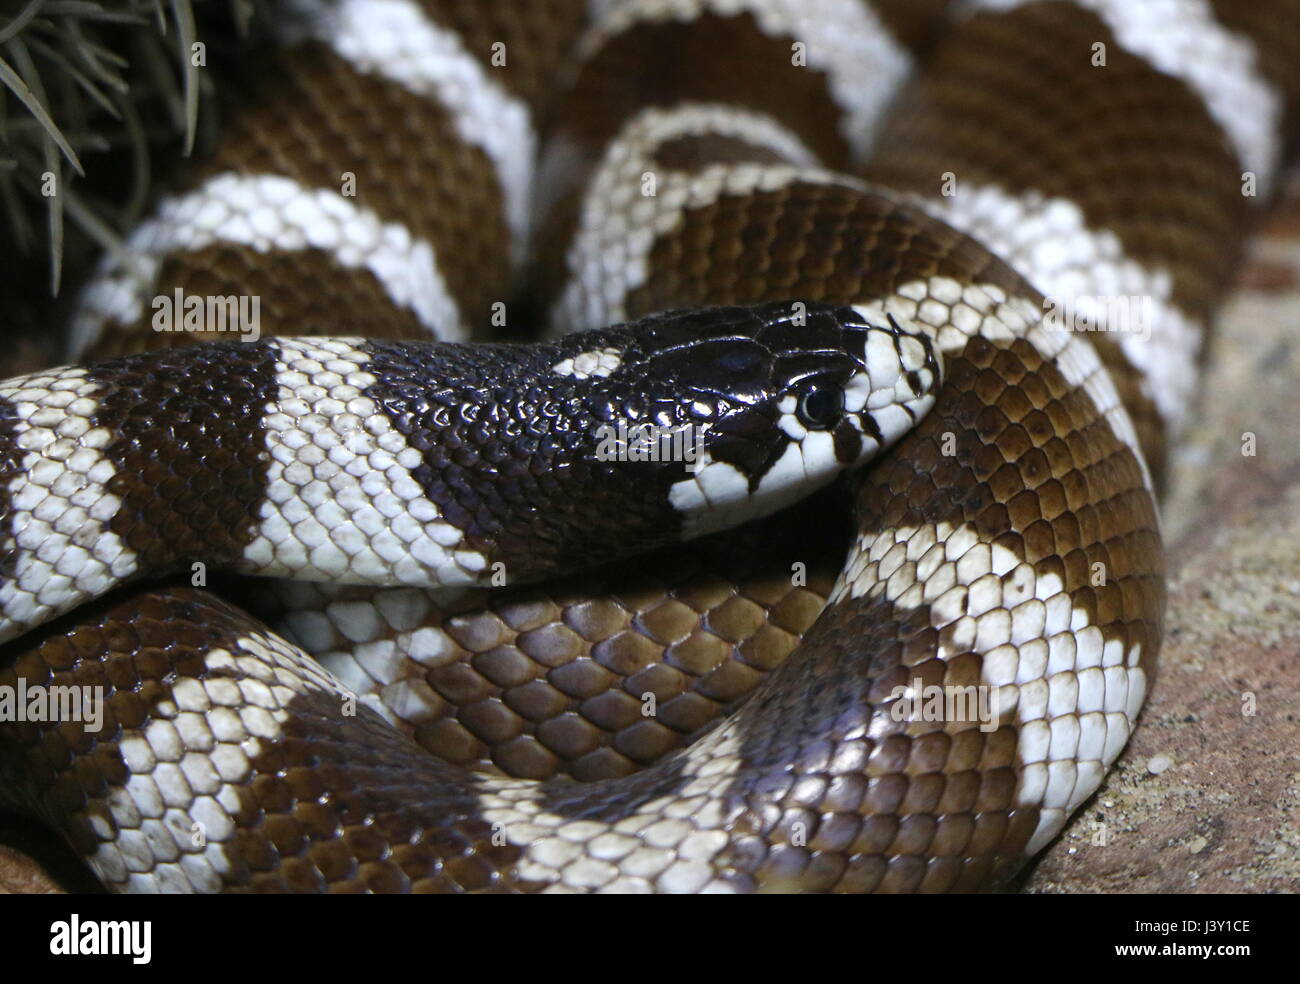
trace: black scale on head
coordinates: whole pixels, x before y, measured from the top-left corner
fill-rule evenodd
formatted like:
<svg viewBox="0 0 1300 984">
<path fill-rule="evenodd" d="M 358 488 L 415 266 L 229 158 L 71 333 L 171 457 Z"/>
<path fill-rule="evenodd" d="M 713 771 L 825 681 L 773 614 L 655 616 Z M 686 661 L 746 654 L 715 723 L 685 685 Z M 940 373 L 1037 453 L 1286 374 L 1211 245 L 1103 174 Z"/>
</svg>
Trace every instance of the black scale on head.
<svg viewBox="0 0 1300 984">
<path fill-rule="evenodd" d="M 460 345 L 370 341 L 365 346 L 377 382 L 367 390 L 423 459 L 413 476 L 446 519 L 466 533 L 466 546 L 506 565 L 506 577 L 512 582 L 587 567 L 681 538 L 681 517 L 667 498 L 672 485 L 690 477 L 685 463 L 596 459 L 602 426 L 656 424 L 662 431 L 699 429 L 711 458 L 732 463 L 749 476 L 752 490 L 791 440 L 778 428 L 780 398 L 794 391 L 812 423 L 839 416 L 843 386 L 862 366 L 866 328 L 845 327 L 861 320 L 850 308 L 782 303 L 740 308 L 694 309 L 649 317 L 630 325 L 576 334 L 547 345 Z M 580 377 L 555 371 L 556 366 L 581 354 L 603 350 L 618 352 L 619 365 L 607 376 Z"/>
</svg>

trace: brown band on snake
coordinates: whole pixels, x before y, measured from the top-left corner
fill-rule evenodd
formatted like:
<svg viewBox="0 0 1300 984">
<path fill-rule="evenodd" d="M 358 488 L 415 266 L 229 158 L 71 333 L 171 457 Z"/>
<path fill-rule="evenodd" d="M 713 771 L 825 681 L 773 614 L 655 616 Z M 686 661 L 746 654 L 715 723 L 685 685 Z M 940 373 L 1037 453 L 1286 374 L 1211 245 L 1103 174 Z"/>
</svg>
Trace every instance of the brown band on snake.
<svg viewBox="0 0 1300 984">
<path fill-rule="evenodd" d="M 1030 295 L 1032 291 L 1015 273 L 966 238 L 916 210 L 840 185 L 795 182 L 780 190 L 742 195 L 720 195 L 712 205 L 684 209 L 678 227 L 656 239 L 650 253 L 648 281 L 628 294 L 625 303 L 629 313 L 700 303 L 706 297 L 724 298 L 739 304 L 790 296 L 844 302 L 888 292 L 905 280 L 936 275 L 996 284 L 1014 294 Z M 711 246 L 715 228 L 732 229 L 743 248 L 726 255 Z M 816 235 L 805 234 L 812 227 L 822 230 Z"/>
<path fill-rule="evenodd" d="M 711 165 L 744 163 L 771 164 L 785 163 L 784 157 L 773 149 L 754 144 L 737 137 L 713 133 L 703 133 L 696 135 L 686 135 L 666 140 L 656 147 L 654 153 L 654 164 L 667 170 L 690 173 Z"/>
<path fill-rule="evenodd" d="M 792 44 L 799 39 L 768 35 L 750 13 L 727 18 L 707 11 L 692 21 L 645 22 L 612 37 L 583 65 L 573 86 L 582 97 L 581 112 L 566 113 L 561 140 L 589 149 L 603 147 L 627 120 L 651 106 L 667 107 L 685 101 L 758 106 L 799 135 L 829 167 L 845 165 L 850 151 L 837 126 L 840 114 L 824 72 L 792 63 Z M 629 80 L 655 79 L 655 87 L 630 85 Z M 728 53 L 725 65 L 720 62 L 719 52 Z"/>
<path fill-rule="evenodd" d="M 97 361 L 156 349 L 230 340 L 235 329 L 245 334 L 318 336 L 342 333 L 378 338 L 427 338 L 429 333 L 410 309 L 397 307 L 373 274 L 364 268 L 345 268 L 328 251 L 312 249 L 266 252 L 238 244 L 216 243 L 197 250 L 174 252 L 163 262 L 157 282 L 158 295 L 171 301 L 179 288 L 184 298 L 229 298 L 235 301 L 228 308 L 231 316 L 224 331 L 148 331 L 152 311 L 134 331 L 115 320 L 106 321 L 103 335 L 89 355 Z M 240 298 L 256 298 L 255 325 L 244 324 Z"/>
<path fill-rule="evenodd" d="M 105 363 L 89 369 L 87 378 L 103 386 L 94 423 L 116 436 L 103 453 L 115 470 L 105 489 L 122 503 L 107 525 L 140 559 L 144 570 L 161 570 L 200 558 L 215 565 L 231 565 L 242 557 L 258 521 L 258 508 L 266 496 L 268 458 L 260 428 L 266 406 L 277 398 L 275 353 L 271 346 L 230 345 L 208 351 L 201 361 L 183 352 L 161 358 L 152 369 L 123 373 L 119 363 Z M 140 406 L 156 407 L 156 413 L 141 415 Z M 222 387 L 222 383 L 236 380 L 239 385 Z"/>
<path fill-rule="evenodd" d="M 892 37 L 914 54 L 923 57 L 942 34 L 946 25 L 945 15 L 953 5 L 952 0 L 871 0 L 871 8 Z"/>
<path fill-rule="evenodd" d="M 809 632 L 806 642 L 827 654 L 811 667 L 808 648 L 778 669 L 738 715 L 738 731 L 746 736 L 736 756 L 737 783 L 723 794 L 731 832 L 719 860 L 728 880 L 741 890 L 871 892 L 974 890 L 1003 882 L 1018 868 L 1037 821 L 1037 810 L 1015 806 L 1015 729 L 1004 727 L 985 733 L 970 725 L 892 723 L 865 710 L 875 701 L 874 674 L 898 654 L 889 650 L 896 641 L 850 605 L 834 609 Z M 610 784 L 548 786 L 544 809 L 552 815 L 617 824 L 653 801 L 680 793 L 689 781 L 679 756 L 618 783 L 618 797 Z M 907 669 L 908 685 L 918 676 L 927 685 L 978 686 L 978 661 L 960 658 Z M 885 652 L 868 667 L 846 665 L 851 658 L 831 640 L 851 638 Z M 810 723 L 812 733 L 838 736 L 793 751 L 777 737 Z M 880 623 L 891 629 L 898 625 L 887 617 Z"/>
<path fill-rule="evenodd" d="M 529 884 L 508 876 L 522 852 L 512 845 L 495 842 L 493 826 L 478 815 L 477 798 L 456 780 L 459 771 L 417 751 L 370 708 L 356 709 L 361 727 L 341 721 L 337 695 L 318 692 L 295 696 L 286 707 L 288 718 L 280 739 L 250 759 L 251 771 L 260 778 L 255 790 L 245 790 L 235 819 L 244 832 L 230 861 L 238 866 L 229 883 L 238 890 L 255 892 L 430 893 L 530 890 Z M 329 805 L 316 801 L 324 790 L 329 790 Z"/>
<path fill-rule="evenodd" d="M 579 184 L 552 202 L 537 227 L 532 287 L 543 310 L 549 308 L 560 288 L 570 276 L 567 253 L 577 230 L 585 187 Z M 675 135 L 654 147 L 653 164 L 669 172 L 692 173 L 715 164 L 779 164 L 786 161 L 779 151 L 737 136 L 710 133 Z M 580 164 L 588 173 L 595 160 L 587 160 Z"/>
<path fill-rule="evenodd" d="M 963 183 L 998 185 L 1017 193 L 1030 188 L 1077 203 L 1092 228 L 1113 231 L 1131 259 L 1170 271 L 1175 304 L 1196 316 L 1208 310 L 1222 292 L 1237 252 L 1247 204 L 1241 193 L 1241 169 L 1201 98 L 1182 81 L 1159 72 L 1144 59 L 1125 50 L 1098 16 L 1067 3 L 1036 3 L 996 13 L 978 12 L 939 44 L 923 78 L 907 88 L 884 128 L 866 174 L 871 180 L 928 197 L 939 195 L 945 172 L 956 174 L 959 196 Z M 1094 42 L 1106 44 L 1106 65 L 1090 67 Z M 1079 71 L 1063 70 L 1075 61 Z"/>
<path fill-rule="evenodd" d="M 451 28 L 462 38 L 466 49 L 512 92 L 528 102 L 535 112 L 543 112 L 554 97 L 557 77 L 564 69 L 574 41 L 587 18 L 587 0 L 531 0 L 525 3 L 465 3 L 460 0 L 416 0 L 433 21 Z"/>
</svg>

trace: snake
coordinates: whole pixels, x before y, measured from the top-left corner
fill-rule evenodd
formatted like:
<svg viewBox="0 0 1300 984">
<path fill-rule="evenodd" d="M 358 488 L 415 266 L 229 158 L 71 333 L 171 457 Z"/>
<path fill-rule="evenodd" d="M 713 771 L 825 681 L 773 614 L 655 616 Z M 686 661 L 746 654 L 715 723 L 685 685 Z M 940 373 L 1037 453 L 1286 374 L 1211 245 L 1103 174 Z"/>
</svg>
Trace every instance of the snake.
<svg viewBox="0 0 1300 984">
<path fill-rule="evenodd" d="M 1252 218 L 1275 184 L 1300 93 L 1300 12 L 1290 0 L 495 0 L 291 0 L 275 8 L 273 45 L 255 54 L 213 153 L 186 170 L 81 288 L 68 328 L 70 364 L 0 383 L 0 641 L 0 803 L 58 832 L 109 890 L 152 892 L 967 892 L 1006 888 L 1095 792 L 1132 733 L 1156 670 L 1166 596 L 1158 506 L 1169 453 L 1198 398 L 1196 362 Z M 27 695 L 88 694 L 51 714 L 19 713 Z"/>
</svg>

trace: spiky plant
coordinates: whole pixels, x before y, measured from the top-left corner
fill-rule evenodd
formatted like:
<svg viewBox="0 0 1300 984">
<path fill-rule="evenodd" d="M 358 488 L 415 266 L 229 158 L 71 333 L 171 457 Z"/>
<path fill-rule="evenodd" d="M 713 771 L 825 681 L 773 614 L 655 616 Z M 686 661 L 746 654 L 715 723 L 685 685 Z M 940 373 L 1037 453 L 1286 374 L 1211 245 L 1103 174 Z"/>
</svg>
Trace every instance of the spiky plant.
<svg viewBox="0 0 1300 984">
<path fill-rule="evenodd" d="M 96 247 L 112 249 L 145 207 L 152 183 L 150 156 L 161 145 L 193 149 L 201 118 L 200 103 L 212 94 L 212 74 L 201 70 L 205 52 L 199 41 L 201 23 L 190 0 L 0 0 L 0 258 L 16 269 L 18 258 L 47 254 L 49 291 L 57 295 L 65 270 L 65 229 Z M 213 28 L 213 15 L 203 18 L 204 34 L 245 35 L 255 0 L 228 0 L 230 16 Z M 117 183 L 107 194 L 88 172 L 87 158 L 106 171 L 117 170 Z"/>
</svg>

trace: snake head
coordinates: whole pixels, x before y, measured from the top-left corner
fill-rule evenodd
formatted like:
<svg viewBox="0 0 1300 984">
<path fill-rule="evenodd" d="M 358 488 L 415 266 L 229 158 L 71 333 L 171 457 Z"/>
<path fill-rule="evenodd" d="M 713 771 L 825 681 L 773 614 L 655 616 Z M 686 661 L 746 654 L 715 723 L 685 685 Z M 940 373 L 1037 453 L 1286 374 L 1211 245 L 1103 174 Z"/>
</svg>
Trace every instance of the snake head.
<svg viewBox="0 0 1300 984">
<path fill-rule="evenodd" d="M 458 379 L 475 392 L 448 391 L 449 406 L 477 406 L 475 426 L 457 428 L 441 442 L 456 449 L 453 462 L 485 460 L 488 494 L 470 493 L 490 556 L 507 564 L 515 581 L 590 567 L 744 523 L 797 502 L 900 438 L 933 404 L 941 376 L 939 358 L 926 333 L 905 324 L 846 306 L 788 302 L 666 311 L 627 325 L 576 334 L 544 347 L 454 348 L 458 363 L 426 376 Z M 515 375 L 479 393 L 474 377 L 498 379 L 505 370 Z M 468 363 L 483 362 L 481 374 Z"/>
<path fill-rule="evenodd" d="M 686 475 L 671 485 L 669 501 L 682 517 L 684 535 L 691 538 L 777 511 L 829 483 L 842 471 L 862 464 L 905 434 L 932 406 L 943 375 L 939 355 L 927 332 L 889 316 L 883 321 L 851 306 L 781 302 L 738 308 L 703 309 L 695 316 L 716 326 L 693 324 L 691 342 L 672 347 L 649 361 L 649 371 L 673 380 L 701 412 L 699 450 Z"/>
</svg>

